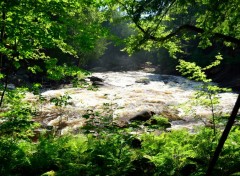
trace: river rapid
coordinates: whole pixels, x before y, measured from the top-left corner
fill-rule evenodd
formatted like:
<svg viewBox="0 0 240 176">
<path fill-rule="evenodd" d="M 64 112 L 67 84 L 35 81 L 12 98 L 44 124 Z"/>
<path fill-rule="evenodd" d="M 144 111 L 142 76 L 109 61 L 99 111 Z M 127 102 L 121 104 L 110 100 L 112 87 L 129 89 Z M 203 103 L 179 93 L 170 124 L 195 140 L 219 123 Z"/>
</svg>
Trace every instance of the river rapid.
<svg viewBox="0 0 240 176">
<path fill-rule="evenodd" d="M 103 79 L 102 85 L 93 90 L 88 90 L 85 88 L 64 88 L 56 90 L 47 90 L 42 93 L 42 95 L 49 100 L 54 97 L 58 97 L 68 94 L 71 98 L 67 106 L 61 107 L 57 107 L 51 103 L 43 103 L 38 105 L 42 114 L 38 121 L 50 126 L 57 126 L 61 121 L 65 124 L 62 128 L 63 131 L 67 131 L 71 129 L 76 129 L 83 125 L 84 119 L 82 116 L 91 110 L 96 112 L 97 111 L 104 114 L 110 109 L 110 112 L 115 120 L 121 125 L 129 123 L 129 119 L 141 111 L 151 111 L 155 113 L 169 118 L 173 129 L 182 128 L 187 128 L 191 130 L 194 126 L 203 125 L 207 123 L 211 114 L 211 109 L 197 105 L 194 105 L 193 100 L 197 91 L 201 85 L 201 83 L 188 80 L 182 77 L 177 76 L 153 74 L 140 71 L 128 71 L 126 72 L 111 72 L 93 73 L 92 76 Z M 234 93 L 219 93 L 220 102 L 215 111 L 225 115 L 230 113 L 238 95 Z M 28 99 L 34 101 L 34 97 L 33 96 Z"/>
</svg>

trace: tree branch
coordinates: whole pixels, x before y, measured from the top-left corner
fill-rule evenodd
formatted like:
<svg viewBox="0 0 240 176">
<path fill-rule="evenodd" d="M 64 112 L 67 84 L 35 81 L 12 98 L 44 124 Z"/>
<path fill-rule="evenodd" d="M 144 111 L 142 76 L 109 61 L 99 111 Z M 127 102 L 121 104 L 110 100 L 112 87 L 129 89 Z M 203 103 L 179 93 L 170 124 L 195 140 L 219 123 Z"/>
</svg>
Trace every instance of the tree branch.
<svg viewBox="0 0 240 176">
<path fill-rule="evenodd" d="M 168 7 L 166 8 L 165 13 L 164 11 L 160 18 L 156 26 L 152 31 L 151 29 L 151 32 L 156 31 L 157 31 L 157 29 L 160 25 L 163 20 L 163 19 L 167 14 L 173 5 L 175 4 L 176 0 L 172 0 L 172 1 Z M 161 14 L 156 14 L 159 15 Z"/>
<path fill-rule="evenodd" d="M 178 28 L 173 32 L 164 37 L 156 37 L 152 35 L 151 35 L 146 31 L 138 25 L 136 25 L 145 35 L 146 39 L 161 42 L 163 42 L 185 31 L 191 31 L 202 34 L 206 32 L 204 29 L 194 26 L 186 24 L 184 25 L 183 25 Z M 240 46 L 240 39 L 238 39 L 234 37 L 229 36 L 219 33 L 210 33 L 213 39 L 214 38 L 221 39 L 227 42 L 230 42 L 235 44 L 239 46 Z"/>
</svg>

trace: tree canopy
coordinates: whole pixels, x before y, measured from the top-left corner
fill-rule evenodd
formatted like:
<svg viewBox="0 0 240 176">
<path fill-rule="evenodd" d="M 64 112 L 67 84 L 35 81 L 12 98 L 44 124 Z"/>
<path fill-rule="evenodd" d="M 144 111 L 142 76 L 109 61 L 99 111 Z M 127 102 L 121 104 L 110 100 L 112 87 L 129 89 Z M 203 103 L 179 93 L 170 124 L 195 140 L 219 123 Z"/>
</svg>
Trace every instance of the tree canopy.
<svg viewBox="0 0 240 176">
<path fill-rule="evenodd" d="M 105 21 L 104 14 L 99 11 L 98 7 L 93 1 L 79 0 L 49 0 L 45 1 L 41 0 L 25 0 L 17 1 L 3 0 L 1 2 L 0 15 L 0 29 L 1 33 L 0 38 L 0 64 L 2 77 L 9 72 L 13 68 L 17 69 L 21 67 L 21 63 L 29 64 L 29 60 L 37 60 L 41 59 L 49 61 L 50 57 L 46 53 L 47 50 L 56 48 L 61 52 L 72 56 L 78 58 L 81 54 L 93 51 L 98 40 L 106 35 L 106 31 L 102 27 L 102 22 Z M 40 71 L 41 69 L 38 64 L 27 67 L 33 72 Z"/>
<path fill-rule="evenodd" d="M 129 0 L 127 1 L 119 1 L 122 8 L 126 11 L 127 15 L 132 21 L 137 32 L 137 35 L 132 36 L 129 41 L 131 47 L 127 50 L 131 52 L 136 49 L 149 49 L 155 47 L 163 47 L 168 48 L 171 54 L 182 51 L 181 49 L 183 45 L 181 45 L 182 41 L 188 41 L 191 39 L 200 39 L 199 46 L 204 47 L 211 46 L 213 41 L 223 42 L 228 46 L 230 45 L 235 47 L 240 45 L 240 32 L 238 27 L 240 23 L 239 12 L 240 8 L 238 0 L 223 1 L 217 0 L 197 0 L 199 1 L 186 0 L 182 1 L 178 0 L 168 1 L 170 0 L 142 0 L 138 1 L 134 0 Z"/>
</svg>

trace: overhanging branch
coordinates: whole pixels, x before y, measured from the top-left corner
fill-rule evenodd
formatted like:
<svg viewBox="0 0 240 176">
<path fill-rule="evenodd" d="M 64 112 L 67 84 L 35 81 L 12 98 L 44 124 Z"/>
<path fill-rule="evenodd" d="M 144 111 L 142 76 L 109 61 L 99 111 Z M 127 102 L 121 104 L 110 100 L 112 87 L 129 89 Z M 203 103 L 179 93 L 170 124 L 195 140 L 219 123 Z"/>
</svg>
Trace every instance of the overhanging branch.
<svg viewBox="0 0 240 176">
<path fill-rule="evenodd" d="M 144 30 L 141 26 L 137 25 L 136 25 L 145 35 L 145 39 L 147 40 L 151 40 L 161 42 L 163 42 L 167 40 L 172 38 L 172 37 L 176 36 L 181 33 L 185 31 L 191 31 L 202 34 L 206 32 L 204 29 L 194 26 L 186 24 L 184 25 L 183 25 L 178 28 L 173 32 L 164 37 L 156 37 L 148 33 L 148 31 Z M 214 38 L 221 39 L 227 42 L 230 42 L 239 46 L 240 46 L 240 39 L 238 39 L 234 37 L 229 36 L 219 33 L 210 33 L 213 39 Z"/>
</svg>

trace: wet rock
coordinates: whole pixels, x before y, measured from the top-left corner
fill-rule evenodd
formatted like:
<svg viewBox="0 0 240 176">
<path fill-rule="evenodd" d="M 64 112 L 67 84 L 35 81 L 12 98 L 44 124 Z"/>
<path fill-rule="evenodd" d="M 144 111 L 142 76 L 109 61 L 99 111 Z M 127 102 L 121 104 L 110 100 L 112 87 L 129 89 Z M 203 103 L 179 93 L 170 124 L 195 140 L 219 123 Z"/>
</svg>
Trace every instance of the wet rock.
<svg viewBox="0 0 240 176">
<path fill-rule="evenodd" d="M 115 127 L 120 128 L 125 128 L 129 127 L 129 123 L 130 122 L 121 120 L 119 121 L 118 121 L 115 123 L 114 124 Z"/>
<path fill-rule="evenodd" d="M 143 71 L 148 73 L 152 73 L 156 71 L 156 69 L 154 68 L 147 67 L 149 68 L 144 68 Z"/>
<path fill-rule="evenodd" d="M 91 82 L 103 82 L 105 81 L 101 78 L 94 76 L 90 76 L 92 77 L 87 77 L 89 78 Z"/>
<path fill-rule="evenodd" d="M 180 118 L 179 115 L 177 114 L 179 114 L 178 110 L 174 109 L 167 108 L 165 109 L 161 112 L 161 115 L 167 118 L 171 121 L 176 120 L 181 120 L 181 116 Z"/>
<path fill-rule="evenodd" d="M 133 121 L 146 121 L 150 119 L 155 113 L 151 111 L 143 111 L 137 114 L 128 120 Z"/>
<path fill-rule="evenodd" d="M 91 85 L 96 86 L 103 86 L 105 84 L 102 82 L 96 81 L 91 83 L 93 84 Z"/>
<path fill-rule="evenodd" d="M 88 77 L 89 79 L 92 83 L 92 85 L 97 86 L 103 86 L 104 84 L 104 80 L 101 78 L 94 76 L 90 76 L 92 77 Z"/>
<path fill-rule="evenodd" d="M 151 81 L 147 78 L 142 78 L 135 81 L 137 83 L 141 83 L 145 85 L 149 84 L 150 82 Z"/>
</svg>

